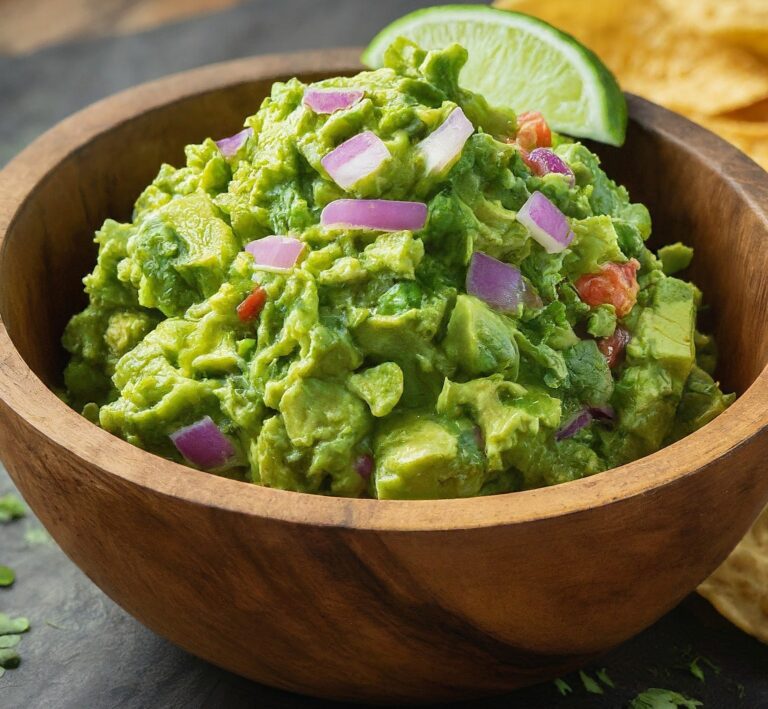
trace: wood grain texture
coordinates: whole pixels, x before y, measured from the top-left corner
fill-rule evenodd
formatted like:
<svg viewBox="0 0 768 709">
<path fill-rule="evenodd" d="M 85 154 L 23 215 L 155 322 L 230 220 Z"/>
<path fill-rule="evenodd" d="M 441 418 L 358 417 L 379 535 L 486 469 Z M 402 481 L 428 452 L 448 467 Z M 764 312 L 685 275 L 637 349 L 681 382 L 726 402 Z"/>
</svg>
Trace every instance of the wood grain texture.
<svg viewBox="0 0 768 709">
<path fill-rule="evenodd" d="M 59 383 L 63 360 L 58 341 L 64 322 L 83 303 L 79 278 L 92 267 L 92 232 L 106 216 L 127 217 L 133 200 L 163 160 L 179 163 L 183 144 L 231 132 L 254 110 L 274 79 L 296 74 L 308 78 L 355 71 L 357 52 L 351 50 L 244 60 L 183 74 L 131 90 L 86 109 L 43 136 L 0 173 L 0 448 L 16 484 L 64 551 L 117 602 L 151 628 L 200 657 L 261 682 L 299 692 L 342 699 L 402 703 L 493 694 L 560 674 L 637 633 L 675 605 L 724 559 L 768 498 L 764 461 L 768 455 L 768 286 L 764 274 L 768 266 L 768 176 L 738 151 L 684 119 L 632 97 L 629 142 L 620 152 L 599 146 L 610 173 L 650 206 L 658 242 L 682 238 L 698 249 L 694 277 L 711 299 L 713 320 L 723 354 L 722 379 L 742 395 L 727 412 L 700 431 L 661 452 L 615 470 L 553 488 L 480 499 L 413 502 L 320 498 L 223 480 L 147 454 L 93 426 L 62 404 L 48 388 Z"/>
</svg>

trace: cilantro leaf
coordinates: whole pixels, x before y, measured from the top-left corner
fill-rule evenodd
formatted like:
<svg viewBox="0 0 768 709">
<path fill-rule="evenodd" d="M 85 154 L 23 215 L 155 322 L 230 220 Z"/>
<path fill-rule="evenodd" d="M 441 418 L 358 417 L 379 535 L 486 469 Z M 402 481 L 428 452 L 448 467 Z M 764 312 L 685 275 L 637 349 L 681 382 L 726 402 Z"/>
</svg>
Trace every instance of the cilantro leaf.
<svg viewBox="0 0 768 709">
<path fill-rule="evenodd" d="M 20 657 L 14 648 L 5 648 L 0 650 L 0 667 L 7 669 L 17 668 L 20 663 Z"/>
<path fill-rule="evenodd" d="M 15 580 L 15 572 L 9 567 L 4 565 L 0 565 L 0 587 L 7 587 L 13 584 Z"/>
<path fill-rule="evenodd" d="M 698 657 L 689 663 L 689 670 L 691 674 L 702 682 L 706 681 L 705 680 L 704 672 L 698 663 L 699 659 Z"/>
<path fill-rule="evenodd" d="M 13 634 L 11 635 L 4 635 L 0 636 L 0 649 L 5 649 L 14 647 L 20 642 L 21 636 L 17 634 Z"/>
<path fill-rule="evenodd" d="M 560 678 L 556 678 L 554 681 L 555 686 L 560 694 L 563 696 L 573 692 L 572 687 L 564 680 Z"/>
<path fill-rule="evenodd" d="M 605 692 L 603 690 L 597 682 L 583 671 L 580 671 L 579 674 L 584 687 L 587 692 L 595 694 L 602 694 Z"/>
<path fill-rule="evenodd" d="M 0 636 L 5 635 L 23 633 L 28 631 L 30 627 L 28 619 L 24 617 L 11 618 L 11 617 L 4 613 L 0 613 Z"/>
<path fill-rule="evenodd" d="M 596 671 L 596 675 L 601 682 L 607 686 L 611 688 L 615 688 L 615 684 L 608 675 L 605 668 Z"/>
<path fill-rule="evenodd" d="M 10 493 L 0 498 L 0 522 L 7 522 L 24 517 L 27 512 L 25 505 L 17 495 Z"/>
<path fill-rule="evenodd" d="M 700 701 L 686 697 L 680 693 L 670 690 L 659 688 L 650 688 L 641 693 L 630 702 L 629 709 L 695 709 L 703 704 Z"/>
</svg>

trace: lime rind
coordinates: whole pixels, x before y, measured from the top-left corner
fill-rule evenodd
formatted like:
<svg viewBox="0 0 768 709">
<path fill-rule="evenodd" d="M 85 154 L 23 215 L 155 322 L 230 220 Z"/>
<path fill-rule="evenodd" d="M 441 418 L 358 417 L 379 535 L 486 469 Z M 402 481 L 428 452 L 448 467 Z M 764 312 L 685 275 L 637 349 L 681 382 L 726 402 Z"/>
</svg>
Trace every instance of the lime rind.
<svg viewBox="0 0 768 709">
<path fill-rule="evenodd" d="M 376 35 L 362 55 L 362 62 L 372 68 L 382 66 L 385 48 L 398 36 L 409 38 L 431 50 L 440 46 L 424 39 L 435 40 L 442 32 L 447 36 L 443 45 L 462 40 L 460 27 L 471 25 L 473 30 L 484 24 L 496 29 L 495 36 L 501 37 L 503 33 L 518 32 L 524 41 L 535 40 L 530 49 L 539 49 L 543 57 L 557 55 L 561 57 L 560 68 L 571 72 L 581 83 L 580 111 L 565 103 L 559 104 L 552 95 L 547 97 L 551 106 L 516 105 L 519 94 L 505 95 L 503 88 L 509 84 L 496 72 L 478 71 L 466 87 L 487 96 L 492 102 L 506 104 L 516 110 L 542 110 L 551 126 L 559 132 L 578 137 L 590 138 L 613 145 L 623 145 L 626 129 L 627 111 L 625 98 L 613 75 L 597 56 L 573 37 L 543 21 L 524 14 L 475 5 L 448 5 L 421 9 L 404 16 L 387 26 Z M 493 47 L 493 42 L 475 42 L 465 41 L 471 59 Z M 544 66 L 538 81 L 551 85 L 552 67 Z M 528 82 L 536 82 L 537 76 L 528 76 Z"/>
</svg>

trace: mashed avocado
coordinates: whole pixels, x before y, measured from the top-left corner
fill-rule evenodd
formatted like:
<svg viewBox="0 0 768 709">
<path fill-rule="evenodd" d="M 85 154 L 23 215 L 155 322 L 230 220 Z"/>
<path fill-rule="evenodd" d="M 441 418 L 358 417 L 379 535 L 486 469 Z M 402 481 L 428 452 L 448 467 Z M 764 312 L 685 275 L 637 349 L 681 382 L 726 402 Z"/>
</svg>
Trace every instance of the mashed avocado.
<svg viewBox="0 0 768 709">
<path fill-rule="evenodd" d="M 384 69 L 319 82 L 311 88 L 356 94 L 354 102 L 331 112 L 318 112 L 305 103 L 306 86 L 295 79 L 275 85 L 257 113 L 247 119 L 243 142 L 225 150 L 211 139 L 186 148 L 186 167 L 165 166 L 137 200 L 130 224 L 107 220 L 95 237 L 100 250 L 94 271 L 84 279 L 90 305 L 70 321 L 62 341 L 72 356 L 64 374 L 69 402 L 111 432 L 151 452 L 184 461 L 170 435 L 201 420 L 212 420 L 230 452 L 222 465 L 196 466 L 261 485 L 306 492 L 385 498 L 440 498 L 507 492 L 573 480 L 641 457 L 705 424 L 731 403 L 712 378 L 713 345 L 695 326 L 700 295 L 695 286 L 666 274 L 688 265 L 690 250 L 678 244 L 659 259 L 643 245 L 652 230 L 648 212 L 602 172 L 597 157 L 581 144 L 549 133 L 545 123 L 499 109 L 459 86 L 458 77 L 467 53 L 458 45 L 430 53 L 400 39 L 388 51 Z M 320 223 L 323 209 L 338 200 L 397 200 L 426 205 L 426 220 L 420 228 L 390 229 Z M 568 245 L 546 249 L 517 215 L 535 192 L 567 217 Z M 479 253 L 511 275 L 521 295 L 519 302 L 502 307 L 471 284 L 466 272 Z M 471 124 L 455 155 L 426 157 L 422 146 L 458 110 Z M 244 246 L 276 234 L 302 247 L 293 265 L 279 268 L 262 263 Z M 362 133 L 369 167 L 355 177 L 334 178 L 329 153 Z M 566 170 L 541 170 L 530 149 L 545 147 Z"/>
</svg>

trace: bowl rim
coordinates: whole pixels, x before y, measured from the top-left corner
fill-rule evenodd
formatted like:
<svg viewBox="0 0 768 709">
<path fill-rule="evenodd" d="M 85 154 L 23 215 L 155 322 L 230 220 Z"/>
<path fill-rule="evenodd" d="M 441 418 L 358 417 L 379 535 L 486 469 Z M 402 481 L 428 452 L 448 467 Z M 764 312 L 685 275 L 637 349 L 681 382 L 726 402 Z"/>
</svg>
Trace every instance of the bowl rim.
<svg viewBox="0 0 768 709">
<path fill-rule="evenodd" d="M 36 430 L 37 435 L 64 449 L 106 474 L 166 497 L 237 514 L 266 518 L 292 524 L 326 526 L 382 532 L 435 532 L 527 523 L 586 511 L 652 493 L 695 473 L 718 459 L 726 459 L 755 438 L 768 435 L 768 365 L 729 409 L 698 431 L 657 452 L 627 464 L 582 479 L 540 489 L 473 498 L 429 500 L 384 500 L 344 498 L 280 490 L 223 478 L 178 464 L 140 449 L 94 425 L 60 400 L 27 365 L 14 345 L 0 315 L 0 403 Z M 306 52 L 264 55 L 214 64 L 168 76 L 130 88 L 88 106 L 49 129 L 0 170 L 0 262 L 4 258 L 7 234 L 16 218 L 39 184 L 48 179 L 58 165 L 93 139 L 142 114 L 198 95 L 259 80 L 280 80 L 296 75 L 334 74 L 361 70 L 359 47 Z M 717 157 L 723 180 L 739 193 L 768 228 L 768 174 L 735 147 L 683 117 L 636 96 L 628 95 L 630 118 L 661 135 L 667 141 L 695 146 L 696 151 Z"/>
</svg>

